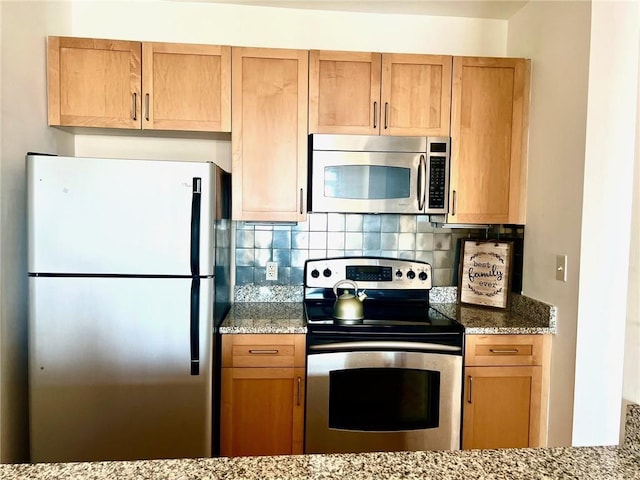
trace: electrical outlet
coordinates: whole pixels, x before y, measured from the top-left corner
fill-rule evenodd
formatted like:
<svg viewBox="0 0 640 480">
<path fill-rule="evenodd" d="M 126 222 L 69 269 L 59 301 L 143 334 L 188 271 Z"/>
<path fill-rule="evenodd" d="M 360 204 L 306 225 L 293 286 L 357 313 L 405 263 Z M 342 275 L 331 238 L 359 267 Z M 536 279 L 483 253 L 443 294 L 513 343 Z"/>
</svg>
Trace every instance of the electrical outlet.
<svg viewBox="0 0 640 480">
<path fill-rule="evenodd" d="M 278 276 L 277 263 L 275 262 L 267 262 L 266 267 L 266 280 L 277 280 Z"/>
</svg>

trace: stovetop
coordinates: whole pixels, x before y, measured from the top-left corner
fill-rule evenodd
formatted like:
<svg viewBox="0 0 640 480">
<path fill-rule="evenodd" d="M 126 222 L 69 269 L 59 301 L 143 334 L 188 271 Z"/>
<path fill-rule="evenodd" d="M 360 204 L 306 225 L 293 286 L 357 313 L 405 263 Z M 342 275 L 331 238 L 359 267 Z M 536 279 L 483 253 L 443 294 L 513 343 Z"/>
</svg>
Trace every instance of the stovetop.
<svg viewBox="0 0 640 480">
<path fill-rule="evenodd" d="M 389 301 L 365 300 L 363 304 L 364 310 L 364 319 L 353 324 L 333 318 L 333 309 L 334 301 L 327 299 L 307 299 L 304 304 L 307 327 L 311 332 L 338 330 L 352 332 L 388 332 L 392 331 L 408 333 L 419 332 L 464 332 L 463 326 L 456 321 L 441 314 L 429 306 L 428 302 L 412 301 Z"/>
<path fill-rule="evenodd" d="M 378 257 L 343 257 L 308 260 L 305 265 L 304 303 L 307 328 L 310 335 L 336 335 L 344 337 L 404 337 L 432 335 L 439 336 L 462 336 L 464 328 L 460 323 L 439 313 L 429 306 L 429 291 L 431 287 L 431 265 L 425 262 Z M 365 291 L 367 297 L 363 302 L 364 318 L 360 320 L 346 321 L 334 318 L 333 311 L 336 296 L 347 290 L 354 294 L 353 288 L 342 280 L 350 280 L 356 283 L 359 292 Z"/>
</svg>

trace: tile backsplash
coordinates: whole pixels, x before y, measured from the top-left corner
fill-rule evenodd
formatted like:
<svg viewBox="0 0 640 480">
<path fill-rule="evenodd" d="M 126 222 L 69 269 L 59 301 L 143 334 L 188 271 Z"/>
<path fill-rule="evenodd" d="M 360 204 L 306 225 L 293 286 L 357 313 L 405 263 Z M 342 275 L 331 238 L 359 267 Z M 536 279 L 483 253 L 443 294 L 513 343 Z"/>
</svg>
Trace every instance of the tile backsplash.
<svg viewBox="0 0 640 480">
<path fill-rule="evenodd" d="M 446 286 L 455 285 L 459 251 L 458 244 L 460 239 L 514 238 L 522 240 L 524 227 L 508 228 L 501 226 L 493 226 L 489 229 L 462 229 L 436 228 L 430 222 L 428 216 L 381 214 L 341 214 L 309 213 L 306 221 L 295 224 L 257 224 L 246 222 L 234 222 L 235 232 L 235 285 L 303 285 L 303 266 L 307 259 L 350 256 L 378 256 L 423 261 L 432 264 L 434 286 Z M 278 277 L 276 281 L 266 279 L 266 262 L 276 262 L 278 266 Z M 517 248 L 514 260 L 514 282 L 517 286 L 518 268 Z M 521 256 L 519 273 L 521 278 Z"/>
</svg>

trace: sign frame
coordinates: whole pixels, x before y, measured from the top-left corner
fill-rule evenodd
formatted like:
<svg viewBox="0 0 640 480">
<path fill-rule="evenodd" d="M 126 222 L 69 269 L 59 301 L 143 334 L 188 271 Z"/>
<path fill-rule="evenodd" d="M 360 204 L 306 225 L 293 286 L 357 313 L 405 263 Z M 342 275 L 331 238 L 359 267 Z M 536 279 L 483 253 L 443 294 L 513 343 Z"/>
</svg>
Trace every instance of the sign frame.
<svg viewBox="0 0 640 480">
<path fill-rule="evenodd" d="M 513 251 L 513 241 L 462 239 L 458 281 L 458 304 L 474 305 L 499 309 L 509 309 L 510 303 Z"/>
</svg>

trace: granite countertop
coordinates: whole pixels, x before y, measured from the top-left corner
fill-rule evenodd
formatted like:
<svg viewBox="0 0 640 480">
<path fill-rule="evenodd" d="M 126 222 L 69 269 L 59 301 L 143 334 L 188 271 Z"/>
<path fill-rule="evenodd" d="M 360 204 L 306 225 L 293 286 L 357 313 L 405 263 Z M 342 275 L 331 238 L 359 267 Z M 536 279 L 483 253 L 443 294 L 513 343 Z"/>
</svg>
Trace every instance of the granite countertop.
<svg viewBox="0 0 640 480">
<path fill-rule="evenodd" d="M 232 305 L 219 328 L 221 334 L 249 334 L 253 333 L 274 334 L 285 334 L 306 333 L 307 329 L 304 319 L 303 306 L 302 302 L 240 302 Z"/>
<path fill-rule="evenodd" d="M 527 335 L 534 334 L 556 334 L 555 316 L 541 316 L 530 313 L 526 314 L 511 310 L 498 310 L 455 304 L 430 304 L 436 311 L 450 318 L 454 318 L 464 325 L 466 334 L 523 334 Z"/>
<path fill-rule="evenodd" d="M 520 294 L 512 294 L 509 308 L 504 310 L 486 307 L 461 304 L 457 303 L 457 287 L 435 287 L 431 290 L 430 299 L 430 305 L 438 312 L 450 318 L 454 318 L 464 325 L 466 334 L 556 334 L 557 307 Z"/>
<path fill-rule="evenodd" d="M 454 318 L 464 325 L 467 334 L 556 334 L 556 307 L 522 295 L 512 294 L 510 309 L 504 310 L 457 304 L 456 287 L 434 287 L 430 294 L 431 306 L 440 313 L 450 318 Z M 236 288 L 235 301 L 220 327 L 220 332 L 224 334 L 235 333 L 307 333 L 304 317 L 301 290 L 297 288 L 289 289 L 281 286 L 277 288 L 253 287 Z"/>
<path fill-rule="evenodd" d="M 4 480 L 46 479 L 67 480 L 147 480 L 155 479 L 182 480 L 270 480 L 276 479 L 307 480 L 334 480 L 427 479 L 451 480 L 458 479 L 491 480 L 506 479 L 536 480 L 567 479 L 603 480 L 616 479 L 640 479 L 640 405 L 628 406 L 625 441 L 622 446 L 542 448 L 452 451 L 436 451 L 251 457 L 82 463 L 0 465 L 0 477 Z"/>
</svg>

